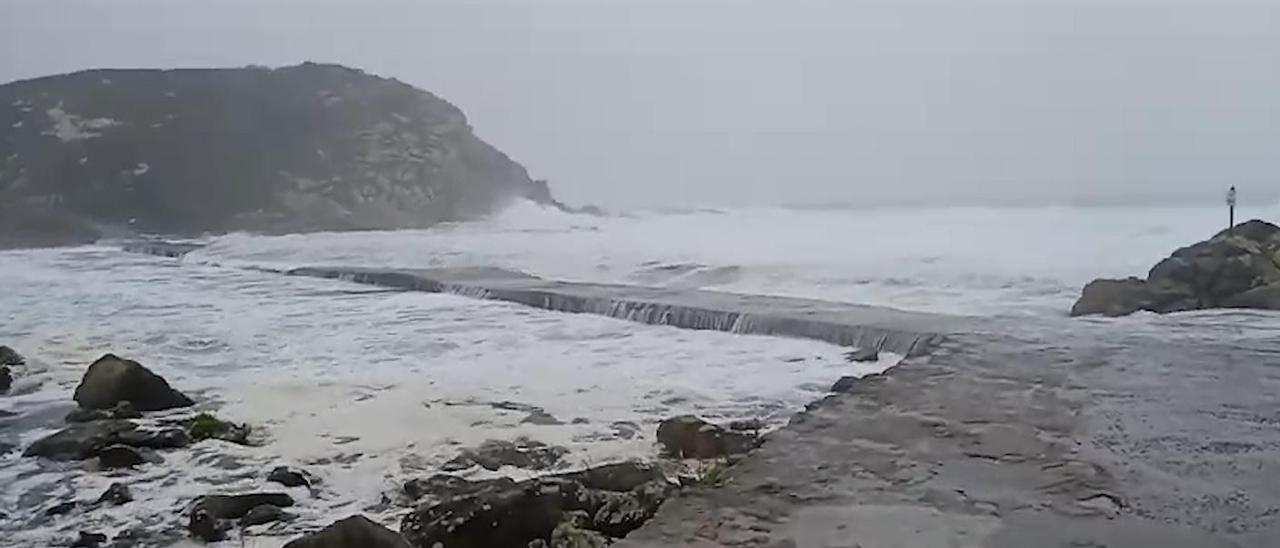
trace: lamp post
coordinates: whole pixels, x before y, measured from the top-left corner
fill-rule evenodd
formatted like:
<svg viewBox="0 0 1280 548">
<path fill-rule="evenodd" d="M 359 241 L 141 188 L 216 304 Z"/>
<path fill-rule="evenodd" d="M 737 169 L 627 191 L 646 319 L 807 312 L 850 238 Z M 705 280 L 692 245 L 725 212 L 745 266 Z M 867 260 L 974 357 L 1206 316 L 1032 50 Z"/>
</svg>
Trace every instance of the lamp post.
<svg viewBox="0 0 1280 548">
<path fill-rule="evenodd" d="M 1233 235 L 1234 221 L 1234 211 L 1237 201 L 1237 193 L 1236 188 L 1233 184 L 1227 193 L 1226 201 L 1229 208 L 1229 222 L 1228 229 L 1229 235 Z"/>
</svg>

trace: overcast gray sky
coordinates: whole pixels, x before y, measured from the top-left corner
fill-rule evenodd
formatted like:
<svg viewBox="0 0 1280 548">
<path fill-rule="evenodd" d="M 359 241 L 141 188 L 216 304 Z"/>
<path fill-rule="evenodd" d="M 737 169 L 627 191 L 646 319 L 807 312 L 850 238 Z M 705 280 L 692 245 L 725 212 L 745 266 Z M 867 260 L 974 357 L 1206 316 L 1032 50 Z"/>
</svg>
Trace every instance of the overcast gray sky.
<svg viewBox="0 0 1280 548">
<path fill-rule="evenodd" d="M 904 201 L 930 199 L 945 203 L 1218 200 L 1227 184 L 1241 185 L 1242 198 L 1280 195 L 1280 0 L 721 0 L 216 1 L 140 0 L 88 1 L 0 0 L 0 81 L 99 67 L 284 65 L 309 60 L 344 63 L 427 88 L 465 109 L 480 136 L 502 148 L 567 200 L 621 206 Z"/>
</svg>

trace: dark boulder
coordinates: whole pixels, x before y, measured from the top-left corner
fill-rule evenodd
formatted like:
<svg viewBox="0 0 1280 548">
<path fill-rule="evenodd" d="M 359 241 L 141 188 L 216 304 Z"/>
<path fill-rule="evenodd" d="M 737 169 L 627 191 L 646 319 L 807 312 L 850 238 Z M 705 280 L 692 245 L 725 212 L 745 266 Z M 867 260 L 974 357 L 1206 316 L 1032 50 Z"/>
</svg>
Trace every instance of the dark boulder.
<svg viewBox="0 0 1280 548">
<path fill-rule="evenodd" d="M 16 366 L 25 364 L 25 358 L 9 346 L 0 345 L 0 365 Z"/>
<path fill-rule="evenodd" d="M 0 393 L 6 392 L 11 388 L 13 379 L 11 371 L 9 366 L 0 365 Z"/>
<path fill-rule="evenodd" d="M 287 507 L 292 506 L 294 502 L 288 495 L 280 493 L 255 493 L 239 495 L 208 495 L 197 499 L 189 510 L 187 529 L 193 537 L 209 542 L 224 540 L 228 531 L 236 526 L 236 520 L 242 519 L 254 509 L 262 506 Z"/>
<path fill-rule="evenodd" d="M 133 497 L 128 487 L 122 483 L 112 483 L 97 500 L 97 504 L 105 504 L 118 506 L 132 501 Z"/>
<path fill-rule="evenodd" d="M 166 381 L 137 362 L 120 358 L 108 353 L 91 364 L 74 393 L 74 399 L 81 407 L 91 409 L 109 409 L 124 401 L 130 402 L 138 410 L 153 411 L 194 405 L 192 401 L 184 395 L 170 387 Z"/>
<path fill-rule="evenodd" d="M 280 507 L 272 505 L 261 505 L 252 509 L 239 519 L 239 524 L 244 527 L 260 525 L 280 521 L 289 520 L 292 516 L 283 511 Z"/>
<path fill-rule="evenodd" d="M 463 450 L 461 454 L 443 465 L 442 469 L 447 472 L 461 471 L 476 466 L 492 471 L 496 471 L 505 466 L 534 470 L 543 470 L 555 467 L 568 452 L 565 447 L 553 446 L 522 437 L 513 441 L 499 440 L 489 440 L 482 443 L 479 447 Z"/>
<path fill-rule="evenodd" d="M 128 421 L 96 421 L 94 422 L 73 424 L 51 435 L 36 441 L 24 451 L 24 456 L 36 456 L 59 460 L 80 460 L 93 457 L 103 448 L 118 442 L 121 433 L 128 432 L 136 429 L 136 425 Z"/>
<path fill-rule="evenodd" d="M 187 530 L 193 537 L 207 542 L 217 542 L 226 538 L 226 532 L 234 528 L 234 522 L 226 519 L 218 519 L 205 509 L 196 507 L 192 510 L 189 516 Z"/>
<path fill-rule="evenodd" d="M 305 472 L 288 468 L 284 466 L 280 466 L 272 469 L 266 478 L 268 482 L 272 482 L 280 484 L 286 487 L 310 487 L 310 480 Z"/>
<path fill-rule="evenodd" d="M 434 487 L 450 493 L 445 496 L 439 491 L 423 497 L 423 502 L 402 522 L 402 532 L 412 545 L 420 547 L 441 546 L 452 548 L 550 546 L 602 546 L 624 536 L 652 517 L 671 490 L 671 485 L 655 466 L 628 461 L 581 471 L 519 482 L 504 478 L 473 482 L 439 475 L 415 488 L 429 490 Z"/>
<path fill-rule="evenodd" d="M 421 505 L 402 522 L 401 532 L 412 545 L 422 548 L 439 545 L 450 548 L 499 548 L 524 546 L 534 539 L 547 539 L 560 522 L 565 510 L 565 499 L 567 495 L 554 486 L 539 481 L 518 483 L 506 477 L 487 483 L 475 492 L 431 506 Z"/>
<path fill-rule="evenodd" d="M 213 517 L 219 519 L 237 519 L 242 517 L 254 508 L 265 505 L 280 507 L 290 507 L 295 503 L 289 495 L 282 493 L 252 493 L 239 495 L 207 495 L 197 500 L 192 509 L 203 510 Z"/>
<path fill-rule="evenodd" d="M 1254 220 L 1236 226 L 1230 231 L 1224 231 L 1207 240 L 1177 250 L 1151 268 L 1145 280 L 1134 277 L 1126 279 L 1098 279 L 1087 284 L 1071 311 L 1072 316 L 1089 315 L 1121 316 L 1142 310 L 1161 313 L 1224 307 L 1280 309 L 1280 290 L 1268 288 L 1280 287 L 1280 228 L 1262 221 Z"/>
<path fill-rule="evenodd" d="M 399 534 L 362 516 L 357 515 L 340 520 L 315 533 L 304 536 L 287 543 L 283 548 L 411 548 L 410 544 Z"/>
<path fill-rule="evenodd" d="M 128 468 L 141 465 L 159 459 L 153 454 L 127 445 L 115 444 L 104 448 L 97 453 L 99 467 L 105 470 L 123 468 Z"/>
<path fill-rule="evenodd" d="M 1151 282 L 1135 278 L 1122 280 L 1099 279 L 1088 284 L 1084 289 L 1081 297 L 1074 305 L 1071 312 L 1072 316 L 1089 315 L 1102 315 L 1112 317 L 1123 316 L 1142 310 L 1163 313 L 1191 310 L 1202 308 L 1201 302 L 1192 289 L 1188 286 L 1165 281 Z"/>
<path fill-rule="evenodd" d="M 692 415 L 682 415 L 662 421 L 657 430 L 657 438 L 668 454 L 678 457 L 699 459 L 718 458 L 746 452 L 758 445 L 760 439 L 753 435 L 730 431 Z"/>
<path fill-rule="evenodd" d="M 73 541 L 69 546 L 72 548 L 98 548 L 107 542 L 107 536 L 103 534 L 86 532 L 82 531 L 78 533 L 77 539 Z"/>
</svg>

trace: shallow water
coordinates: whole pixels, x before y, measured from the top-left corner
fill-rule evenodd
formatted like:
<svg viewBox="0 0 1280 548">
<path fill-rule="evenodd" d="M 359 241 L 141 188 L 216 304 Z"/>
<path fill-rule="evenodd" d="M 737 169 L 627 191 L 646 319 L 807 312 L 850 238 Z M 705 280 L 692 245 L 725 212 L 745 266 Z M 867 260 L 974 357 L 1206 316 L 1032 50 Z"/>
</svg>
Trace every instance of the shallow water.
<svg viewBox="0 0 1280 548">
<path fill-rule="evenodd" d="M 85 365 L 108 350 L 139 360 L 222 416 L 257 426 L 260 445 L 247 448 L 212 442 L 165 454 L 168 463 L 117 477 L 20 458 L 15 449 L 0 460 L 0 545 L 44 545 L 72 538 L 77 530 L 115 531 L 124 526 L 174 524 L 185 503 L 199 494 L 265 488 L 261 477 L 275 464 L 301 465 L 323 481 L 315 492 L 293 489 L 301 519 L 284 530 L 254 529 L 250 546 L 277 546 L 297 530 L 361 511 L 393 524 L 401 509 L 381 503 L 404 478 L 430 474 L 462 446 L 524 434 L 572 448 L 572 465 L 654 454 L 652 431 L 658 419 L 692 411 L 716 419 L 762 417 L 777 425 L 841 376 L 884 370 L 895 358 L 859 367 L 842 361 L 838 347 L 815 342 L 648 326 L 595 316 L 556 313 L 450 295 L 397 292 L 327 280 L 286 277 L 239 268 L 314 265 L 508 267 L 552 278 L 802 296 L 948 313 L 1017 317 L 1048 325 L 1108 330 L 1112 321 L 1153 337 L 1254 340 L 1278 326 L 1276 316 L 1210 312 L 1168 317 L 1066 321 L 1062 317 L 1088 278 L 1140 274 L 1174 248 L 1209 236 L 1220 227 L 1218 209 L 1046 209 L 820 210 L 756 209 L 602 217 L 563 214 L 524 203 L 492 219 L 416 231 L 268 236 L 233 235 L 209 239 L 209 246 L 180 260 L 126 254 L 110 246 L 0 253 L 0 340 L 29 356 L 12 395 L 0 397 L 0 409 L 22 414 L 0 427 L 0 441 L 22 447 L 59 426 Z M 129 482 L 139 503 L 54 519 L 38 517 L 46 507 L 72 497 L 92 500 L 113 480 Z M 524 413 L 494 409 L 499 400 L 540 406 L 569 425 L 521 425 Z M 639 436 L 619 436 L 618 422 L 633 423 Z M 1274 216 L 1280 208 L 1241 213 Z"/>
</svg>

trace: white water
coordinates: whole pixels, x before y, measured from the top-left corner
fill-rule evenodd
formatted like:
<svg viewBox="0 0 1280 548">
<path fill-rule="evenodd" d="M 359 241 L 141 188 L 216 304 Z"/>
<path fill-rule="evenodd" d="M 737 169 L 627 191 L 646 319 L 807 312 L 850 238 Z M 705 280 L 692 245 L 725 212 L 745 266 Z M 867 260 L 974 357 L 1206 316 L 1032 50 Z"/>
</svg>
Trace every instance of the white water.
<svg viewBox="0 0 1280 548">
<path fill-rule="evenodd" d="M 692 411 L 717 419 L 763 417 L 776 423 L 821 394 L 838 376 L 883 370 L 894 358 L 860 368 L 843 362 L 838 348 L 816 342 L 680 330 L 585 315 L 562 314 L 451 295 L 389 292 L 335 281 L 283 277 L 228 266 L 503 266 L 553 278 L 772 293 L 976 315 L 1063 315 L 1088 278 L 1139 274 L 1176 247 L 1210 236 L 1224 224 L 1220 209 L 1035 209 L 831 210 L 753 209 L 604 218 L 560 213 L 524 203 L 491 220 L 416 231 L 221 237 L 181 261 L 126 254 L 109 247 L 0 253 L 0 341 L 26 353 L 33 363 L 21 371 L 13 395 L 0 397 L 0 409 L 22 412 L 18 425 L 0 426 L 0 440 L 23 446 L 60 425 L 75 384 L 89 362 L 108 350 L 140 360 L 222 416 L 258 426 L 261 446 L 245 448 L 213 443 L 164 454 L 169 463 L 111 477 L 74 466 L 50 467 L 11 451 L 0 464 L 0 545 L 45 545 L 71 538 L 77 530 L 114 531 L 131 524 L 175 523 L 184 504 L 198 494 L 267 488 L 261 477 L 273 464 L 301 465 L 324 481 L 316 493 L 293 489 L 301 519 L 284 532 L 255 528 L 251 546 L 277 546 L 299 527 L 319 525 L 354 512 L 366 512 L 394 526 L 397 510 L 376 504 L 404 478 L 430 474 L 462 446 L 522 434 L 571 447 L 575 464 L 653 454 L 652 428 L 663 416 Z M 91 500 L 117 479 L 129 482 L 138 501 L 117 509 L 95 510 L 49 520 L 34 518 L 44 507 L 71 497 Z M 585 417 L 586 424 L 521 426 L 522 413 L 498 411 L 482 403 L 506 400 L 542 407 L 563 421 Z M 629 440 L 612 436 L 614 421 L 636 422 L 642 435 Z M 1275 218 L 1280 209 L 1241 212 L 1241 216 Z M 216 465 L 228 454 L 243 462 L 229 470 Z"/>
<path fill-rule="evenodd" d="M 1225 208 L 1095 208 L 802 210 L 777 208 L 742 209 L 674 214 L 644 213 L 623 217 L 571 215 L 524 203 L 491 220 L 416 231 L 340 233 L 263 237 L 235 235 L 214 239 L 211 246 L 188 257 L 188 262 L 279 266 L 326 265 L 399 266 L 503 266 L 555 279 L 631 283 L 810 297 L 929 311 L 971 314 L 1064 314 L 1087 281 L 1100 276 L 1144 275 L 1151 265 L 1178 247 L 1203 239 L 1226 227 Z M 1280 218 L 1280 206 L 1239 210 L 1239 218 Z"/>
</svg>

